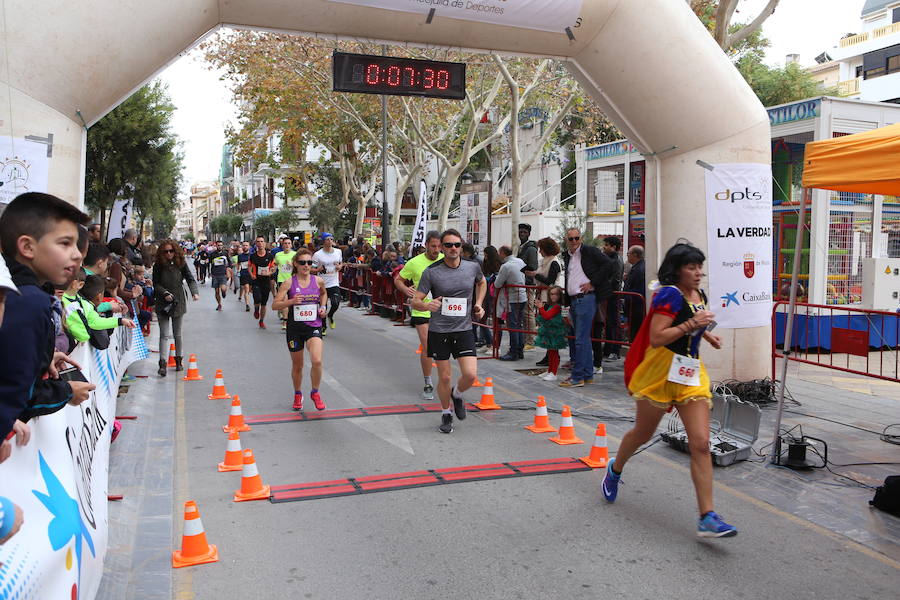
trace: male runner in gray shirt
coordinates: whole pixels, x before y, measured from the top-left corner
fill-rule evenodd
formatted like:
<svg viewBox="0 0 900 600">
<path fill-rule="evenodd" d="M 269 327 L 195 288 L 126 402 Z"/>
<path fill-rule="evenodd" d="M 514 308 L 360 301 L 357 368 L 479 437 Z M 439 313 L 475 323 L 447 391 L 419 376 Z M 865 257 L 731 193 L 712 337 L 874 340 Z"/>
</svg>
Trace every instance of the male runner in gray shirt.
<svg viewBox="0 0 900 600">
<path fill-rule="evenodd" d="M 485 314 L 482 305 L 487 289 L 487 285 L 478 262 L 461 260 L 462 239 L 458 231 L 449 228 L 440 235 L 444 256 L 443 260 L 434 263 L 424 270 L 411 305 L 414 309 L 431 312 L 428 335 L 427 353 L 436 361 L 439 376 L 438 393 L 442 408 L 442 422 L 438 430 L 448 434 L 453 431 L 450 405 L 452 400 L 457 418 L 462 421 L 466 416 L 465 402 L 461 395 L 474 384 L 477 373 L 477 361 L 472 323 L 472 317 L 479 319 Z M 461 374 L 455 386 L 451 389 L 452 370 L 449 360 L 451 355 L 457 359 Z M 430 293 L 434 299 L 430 301 L 424 300 Z"/>
</svg>

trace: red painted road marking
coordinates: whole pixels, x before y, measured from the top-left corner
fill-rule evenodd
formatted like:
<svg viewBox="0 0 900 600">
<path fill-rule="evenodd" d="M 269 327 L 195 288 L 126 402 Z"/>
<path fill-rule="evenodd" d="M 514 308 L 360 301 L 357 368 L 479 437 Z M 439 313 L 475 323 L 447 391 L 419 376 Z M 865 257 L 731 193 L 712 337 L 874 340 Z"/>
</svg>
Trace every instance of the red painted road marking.
<svg viewBox="0 0 900 600">
<path fill-rule="evenodd" d="M 270 501 L 274 503 L 292 501 L 318 499 L 354 495 L 462 482 L 593 470 L 578 459 L 565 457 L 561 458 L 487 464 L 369 476 L 328 481 L 272 486 Z"/>
<path fill-rule="evenodd" d="M 335 409 L 318 412 L 295 412 L 245 416 L 244 420 L 247 425 L 271 424 L 316 421 L 373 416 L 379 416 L 439 412 L 441 408 L 440 404 L 413 404 L 409 405 L 394 405 L 345 409 Z M 474 404 L 467 404 L 467 410 L 475 412 L 479 410 Z"/>
</svg>

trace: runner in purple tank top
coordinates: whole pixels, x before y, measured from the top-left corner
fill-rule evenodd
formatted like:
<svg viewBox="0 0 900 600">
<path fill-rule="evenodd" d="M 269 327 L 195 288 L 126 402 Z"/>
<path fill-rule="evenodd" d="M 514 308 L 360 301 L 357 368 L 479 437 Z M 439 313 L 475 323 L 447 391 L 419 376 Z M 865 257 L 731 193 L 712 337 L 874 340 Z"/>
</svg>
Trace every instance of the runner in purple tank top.
<svg viewBox="0 0 900 600">
<path fill-rule="evenodd" d="M 311 253 L 305 249 L 300 249 L 292 259 L 293 272 L 292 277 L 282 283 L 272 304 L 273 310 L 287 309 L 288 316 L 286 338 L 292 361 L 292 377 L 294 388 L 294 400 L 292 408 L 297 411 L 302 410 L 303 397 L 301 389 L 302 373 L 304 361 L 304 348 L 309 350 L 311 366 L 310 375 L 312 387 L 310 397 L 318 410 L 324 410 L 326 407 L 320 396 L 319 387 L 322 375 L 322 328 L 327 300 L 327 292 L 322 279 L 310 273 L 313 262 Z"/>
</svg>

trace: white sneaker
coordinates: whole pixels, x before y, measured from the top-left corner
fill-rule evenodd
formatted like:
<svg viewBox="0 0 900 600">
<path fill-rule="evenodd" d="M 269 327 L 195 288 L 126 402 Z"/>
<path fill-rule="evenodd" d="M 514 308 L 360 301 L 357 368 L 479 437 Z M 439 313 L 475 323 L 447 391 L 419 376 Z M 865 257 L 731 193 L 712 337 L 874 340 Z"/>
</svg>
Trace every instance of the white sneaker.
<svg viewBox="0 0 900 600">
<path fill-rule="evenodd" d="M 557 375 L 549 372 L 546 373 L 540 376 L 542 380 L 547 381 L 556 381 L 557 379 Z"/>
<path fill-rule="evenodd" d="M 598 375 L 602 375 L 603 374 L 603 370 L 602 366 L 598 367 L 594 367 L 594 374 Z"/>
<path fill-rule="evenodd" d="M 487 355 L 491 354 L 493 350 L 492 346 L 488 345 L 487 345 L 478 350 L 478 353 L 485 355 Z"/>
</svg>

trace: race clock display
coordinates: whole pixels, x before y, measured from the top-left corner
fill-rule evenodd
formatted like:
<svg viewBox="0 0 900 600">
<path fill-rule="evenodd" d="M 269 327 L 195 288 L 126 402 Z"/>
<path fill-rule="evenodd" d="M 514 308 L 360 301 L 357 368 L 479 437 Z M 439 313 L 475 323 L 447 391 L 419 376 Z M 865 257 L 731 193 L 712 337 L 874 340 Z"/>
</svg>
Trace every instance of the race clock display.
<svg viewBox="0 0 900 600">
<path fill-rule="evenodd" d="M 466 65 L 461 63 L 354 54 L 333 52 L 333 91 L 408 96 L 417 96 L 461 100 L 465 98 Z"/>
</svg>

